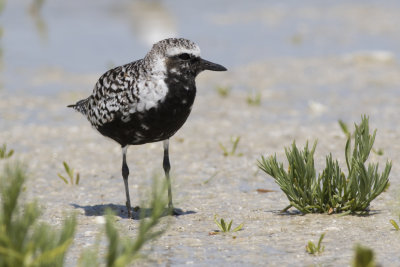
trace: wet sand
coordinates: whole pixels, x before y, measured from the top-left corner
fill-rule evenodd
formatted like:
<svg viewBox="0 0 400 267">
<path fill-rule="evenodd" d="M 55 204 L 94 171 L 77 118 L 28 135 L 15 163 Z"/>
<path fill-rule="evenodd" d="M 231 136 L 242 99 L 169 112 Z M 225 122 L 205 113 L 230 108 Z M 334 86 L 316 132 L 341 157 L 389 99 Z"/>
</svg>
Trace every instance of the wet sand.
<svg viewBox="0 0 400 267">
<path fill-rule="evenodd" d="M 190 264 L 198 266 L 213 265 L 308 266 L 314 264 L 325 266 L 345 266 L 350 264 L 355 244 L 361 244 L 374 250 L 377 262 L 385 266 L 400 266 L 399 247 L 399 235 L 388 221 L 399 217 L 399 168 L 397 163 L 400 155 L 398 116 L 400 75 L 400 67 L 395 57 L 389 54 L 380 54 L 373 51 L 361 54 L 357 53 L 333 57 L 275 60 L 250 64 L 223 74 L 202 73 L 197 81 L 198 93 L 192 113 L 185 125 L 170 141 L 170 156 L 172 167 L 174 204 L 188 213 L 178 217 L 164 217 L 160 223 L 169 229 L 158 239 L 145 247 L 143 253 L 148 256 L 135 265 L 179 265 Z M 124 187 L 120 172 L 121 152 L 118 145 L 97 133 L 81 115 L 65 107 L 90 93 L 87 78 L 96 75 L 90 74 L 78 78 L 69 93 L 61 93 L 54 96 L 28 96 L 0 92 L 1 140 L 15 150 L 15 157 L 28 163 L 30 176 L 27 187 L 28 199 L 38 199 L 44 210 L 43 219 L 54 225 L 60 225 L 64 213 L 78 212 L 78 228 L 74 243 L 67 255 L 67 266 L 74 266 L 82 249 L 94 243 L 97 233 L 102 230 L 101 218 L 105 207 L 112 207 L 117 213 L 117 226 L 130 237 L 135 237 L 139 220 L 126 219 Z M 361 114 L 370 114 L 370 127 L 378 129 L 375 147 L 384 149 L 384 156 L 371 155 L 371 160 L 380 162 L 380 168 L 388 158 L 394 162 L 390 178 L 391 188 L 372 202 L 370 216 L 345 216 L 318 214 L 300 215 L 292 208 L 290 213 L 280 214 L 279 211 L 288 205 L 288 200 L 271 178 L 257 169 L 256 162 L 261 156 L 277 153 L 280 160 L 284 160 L 284 148 L 294 140 L 302 147 L 306 140 L 318 140 L 316 155 L 316 166 L 319 171 L 325 166 L 325 155 L 331 152 L 345 167 L 344 156 L 345 137 L 336 121 L 340 118 L 350 125 L 360 121 Z M 131 199 L 134 206 L 145 200 L 151 189 L 151 178 L 155 172 L 162 177 L 162 142 L 131 147 L 128 151 L 128 163 L 131 171 L 130 180 Z M 214 214 L 226 219 L 233 219 L 233 226 L 244 223 L 243 230 L 232 235 L 208 235 L 217 228 L 213 221 Z M 79 186 L 69 186 L 57 177 L 57 173 L 63 173 L 62 161 L 68 162 L 82 176 Z M 311 256 L 305 252 L 305 245 L 310 240 L 317 242 L 321 233 L 326 233 L 323 243 L 326 251 L 319 256 Z M 243 155 L 224 157 L 219 143 L 228 145 L 231 136 L 241 136 L 237 151 Z M 250 106 L 246 101 L 247 94 L 254 91 L 262 94 L 260 106 Z M 215 90 L 216 86 L 230 86 L 233 90 L 223 99 Z M 258 193 L 256 189 L 271 189 L 277 192 Z M 60 73 L 59 80 L 67 79 L 69 73 Z M 83 87 L 88 89 L 84 94 Z"/>
</svg>

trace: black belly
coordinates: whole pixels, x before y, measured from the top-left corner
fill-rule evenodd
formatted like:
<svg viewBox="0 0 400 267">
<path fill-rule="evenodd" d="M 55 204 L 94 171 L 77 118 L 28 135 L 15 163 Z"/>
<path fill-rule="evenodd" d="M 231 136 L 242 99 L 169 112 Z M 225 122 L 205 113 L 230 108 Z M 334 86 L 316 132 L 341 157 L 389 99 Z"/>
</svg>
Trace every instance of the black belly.
<svg viewBox="0 0 400 267">
<path fill-rule="evenodd" d="M 97 128 L 101 134 L 114 140 L 123 146 L 130 145 L 136 145 L 164 140 L 169 138 L 175 134 L 182 126 L 184 124 L 190 113 L 195 96 L 195 92 L 187 94 L 183 97 L 171 96 L 167 95 L 164 101 L 157 106 L 145 111 L 132 114 L 128 122 L 121 121 L 121 117 L 117 117 L 111 122 Z"/>
</svg>

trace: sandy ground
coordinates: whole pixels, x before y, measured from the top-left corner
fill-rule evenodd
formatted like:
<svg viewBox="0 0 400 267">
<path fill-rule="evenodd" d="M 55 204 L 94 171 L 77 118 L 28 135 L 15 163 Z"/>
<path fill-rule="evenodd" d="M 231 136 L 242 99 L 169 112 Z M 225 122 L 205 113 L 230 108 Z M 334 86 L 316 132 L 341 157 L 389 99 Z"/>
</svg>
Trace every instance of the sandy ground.
<svg viewBox="0 0 400 267">
<path fill-rule="evenodd" d="M 389 219 L 397 219 L 399 212 L 399 168 L 397 162 L 400 157 L 398 116 L 400 75 L 400 67 L 392 55 L 372 52 L 332 58 L 285 60 L 255 63 L 226 73 L 202 73 L 198 80 L 198 94 L 193 111 L 184 127 L 171 139 L 170 147 L 173 181 L 174 204 L 188 213 L 184 216 L 163 218 L 161 224 L 169 227 L 164 235 L 144 248 L 143 252 L 148 257 L 135 264 L 142 265 L 178 266 L 188 264 L 199 266 L 211 265 L 228 266 L 258 265 L 281 266 L 307 266 L 315 264 L 326 266 L 345 266 L 351 264 L 355 243 L 367 246 L 375 250 L 377 262 L 385 266 L 400 266 L 400 236 L 389 223 Z M 27 193 L 30 199 L 38 199 L 44 208 L 44 220 L 59 226 L 65 213 L 75 211 L 78 215 L 78 228 L 74 243 L 67 256 L 67 266 L 74 266 L 82 249 L 94 243 L 97 234 L 102 228 L 100 217 L 105 207 L 111 207 L 118 212 L 116 219 L 120 230 L 134 239 L 139 221 L 126 218 L 124 186 L 120 173 L 121 153 L 119 146 L 97 133 L 81 115 L 64 107 L 89 93 L 91 86 L 87 86 L 87 77 L 77 80 L 70 93 L 44 97 L 29 97 L 1 92 L 0 105 L 1 122 L 0 140 L 16 150 L 15 157 L 28 162 L 30 174 Z M 257 169 L 256 162 L 261 156 L 275 153 L 284 161 L 283 148 L 295 140 L 301 146 L 308 140 L 318 139 L 316 165 L 319 171 L 324 167 L 324 156 L 330 152 L 343 163 L 345 138 L 336 121 L 340 118 L 351 124 L 359 121 L 362 113 L 370 114 L 371 128 L 379 128 L 375 146 L 384 150 L 384 156 L 371 155 L 371 160 L 381 162 L 381 169 L 387 158 L 393 160 L 389 191 L 384 193 L 372 202 L 370 216 L 300 215 L 293 210 L 289 213 L 279 213 L 289 202 L 271 178 Z M 130 147 L 127 160 L 131 171 L 130 181 L 131 199 L 135 206 L 145 199 L 151 188 L 151 178 L 155 172 L 162 175 L 162 143 Z M 217 228 L 213 221 L 215 213 L 226 219 L 233 219 L 234 225 L 244 223 L 243 230 L 235 234 L 235 239 L 230 235 L 208 235 Z M 67 186 L 56 175 L 63 173 L 62 161 L 66 161 L 82 175 L 79 186 Z M 305 245 L 310 240 L 316 242 L 321 233 L 327 233 L 324 240 L 325 252 L 319 256 L 311 256 L 305 252 Z M 237 152 L 244 155 L 224 157 L 218 143 L 228 145 L 231 136 L 241 136 Z M 251 92 L 262 92 L 261 106 L 249 106 L 245 98 Z M 233 87 L 226 99 L 218 95 L 214 87 L 220 85 Z M 277 191 L 263 194 L 257 192 L 259 188 Z M 59 75 L 60 81 L 66 77 Z"/>
</svg>

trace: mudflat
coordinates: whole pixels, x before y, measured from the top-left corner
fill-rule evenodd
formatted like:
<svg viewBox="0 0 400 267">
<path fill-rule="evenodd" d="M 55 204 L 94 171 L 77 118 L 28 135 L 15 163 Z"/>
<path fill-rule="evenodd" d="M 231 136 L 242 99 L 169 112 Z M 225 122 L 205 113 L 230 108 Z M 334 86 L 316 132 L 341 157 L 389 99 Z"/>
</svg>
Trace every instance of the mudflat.
<svg viewBox="0 0 400 267">
<path fill-rule="evenodd" d="M 400 157 L 398 113 L 399 102 L 400 68 L 395 57 L 389 53 L 370 51 L 339 56 L 300 59 L 296 58 L 256 62 L 231 70 L 223 75 L 201 74 L 197 81 L 198 93 L 192 113 L 184 126 L 170 141 L 170 154 L 174 204 L 187 213 L 178 217 L 163 217 L 160 226 L 167 226 L 167 231 L 158 239 L 147 245 L 143 251 L 147 257 L 134 263 L 138 265 L 217 265 L 308 266 L 312 264 L 327 266 L 345 266 L 351 263 L 356 243 L 374 249 L 377 262 L 385 266 L 400 266 L 398 234 L 388 220 L 399 218 L 399 168 L 397 162 Z M 126 218 L 124 186 L 121 175 L 121 151 L 118 144 L 98 134 L 81 115 L 65 107 L 89 93 L 77 88 L 87 87 L 87 80 L 95 75 L 88 74 L 78 77 L 71 91 L 48 96 L 29 96 L 1 91 L 0 104 L 1 124 L 0 139 L 16 151 L 13 156 L 27 163 L 29 171 L 27 189 L 28 199 L 38 199 L 44 210 L 43 219 L 54 225 L 60 225 L 65 214 L 71 212 L 78 213 L 78 225 L 74 243 L 67 255 L 66 266 L 74 266 L 82 250 L 94 243 L 98 233 L 103 231 L 102 218 L 105 207 L 111 207 L 117 214 L 115 218 L 120 231 L 131 237 L 135 237 L 139 221 Z M 344 149 L 346 138 L 336 121 L 341 118 L 352 128 L 354 122 L 360 122 L 362 113 L 370 116 L 370 128 L 378 129 L 375 146 L 384 150 L 384 156 L 371 153 L 370 160 L 380 162 L 381 172 L 387 159 L 394 161 L 390 177 L 390 188 L 371 203 L 369 214 L 364 216 L 344 216 L 320 214 L 301 215 L 293 208 L 283 214 L 278 212 L 288 205 L 288 201 L 273 179 L 258 169 L 256 164 L 261 155 L 277 154 L 278 158 L 286 164 L 284 149 L 294 141 L 301 147 L 307 142 L 319 139 L 315 157 L 318 172 L 325 166 L 325 155 L 332 153 L 345 170 Z M 162 160 L 162 142 L 129 147 L 127 158 L 131 173 L 129 178 L 132 205 L 146 204 L 149 195 L 154 174 L 163 179 Z M 233 226 L 244 223 L 243 229 L 233 234 L 208 235 L 217 228 L 213 220 L 215 214 L 227 220 L 233 219 Z M 76 186 L 67 185 L 56 175 L 63 172 L 63 160 L 80 173 L 80 183 Z M 308 241 L 316 242 L 322 233 L 326 234 L 323 243 L 325 251 L 318 256 L 309 255 L 304 249 Z M 220 143 L 230 149 L 230 138 L 240 137 L 235 156 L 224 156 Z M 248 105 L 247 97 L 259 93 L 261 97 L 259 105 Z M 226 97 L 219 96 L 216 86 L 226 86 L 232 89 Z M 274 192 L 260 193 L 256 189 L 268 189 Z M 57 77 L 67 79 L 68 74 L 61 73 Z"/>
</svg>

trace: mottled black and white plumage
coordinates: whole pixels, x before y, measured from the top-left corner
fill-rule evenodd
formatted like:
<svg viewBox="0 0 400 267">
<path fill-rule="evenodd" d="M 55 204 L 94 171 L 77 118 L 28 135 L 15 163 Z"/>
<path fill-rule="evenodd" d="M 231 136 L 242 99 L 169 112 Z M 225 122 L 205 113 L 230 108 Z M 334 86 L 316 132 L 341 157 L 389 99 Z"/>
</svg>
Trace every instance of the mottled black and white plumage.
<svg viewBox="0 0 400 267">
<path fill-rule="evenodd" d="M 200 48 L 193 42 L 186 39 L 169 38 L 156 43 L 144 58 L 122 66 L 117 67 L 108 71 L 100 77 L 94 88 L 92 95 L 69 106 L 85 115 L 91 124 L 102 134 L 116 141 L 122 146 L 123 156 L 122 174 L 124 179 L 127 202 L 128 214 L 131 218 L 131 209 L 128 186 L 129 169 L 126 163 L 126 152 L 128 146 L 160 141 L 164 140 L 164 160 L 163 165 L 168 182 L 169 205 L 172 209 L 172 198 L 169 179 L 169 170 L 168 141 L 184 123 L 189 115 L 195 98 L 196 92 L 195 78 L 203 70 L 223 71 L 227 70 L 223 66 L 204 60 L 200 56 Z"/>
</svg>

